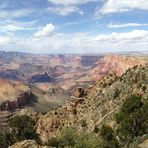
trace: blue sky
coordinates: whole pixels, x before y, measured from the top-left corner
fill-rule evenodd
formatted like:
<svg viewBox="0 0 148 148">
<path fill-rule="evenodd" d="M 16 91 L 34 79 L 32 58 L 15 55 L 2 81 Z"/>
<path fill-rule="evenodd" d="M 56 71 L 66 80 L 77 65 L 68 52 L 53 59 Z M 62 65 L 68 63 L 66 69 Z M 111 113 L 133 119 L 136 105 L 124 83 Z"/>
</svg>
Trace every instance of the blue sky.
<svg viewBox="0 0 148 148">
<path fill-rule="evenodd" d="M 148 51 L 148 0 L 133 0 L 131 3 L 131 0 L 0 0 L 0 50 L 15 51 L 29 52 L 36 53 L 94 53 L 123 51 Z"/>
</svg>

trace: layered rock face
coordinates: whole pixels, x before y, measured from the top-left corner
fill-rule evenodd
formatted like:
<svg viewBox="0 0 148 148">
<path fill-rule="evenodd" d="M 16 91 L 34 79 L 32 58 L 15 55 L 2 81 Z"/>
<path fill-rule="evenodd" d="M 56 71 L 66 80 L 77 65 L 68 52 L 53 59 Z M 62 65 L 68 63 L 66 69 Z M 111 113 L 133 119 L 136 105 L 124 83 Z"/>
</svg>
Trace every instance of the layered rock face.
<svg viewBox="0 0 148 148">
<path fill-rule="evenodd" d="M 49 84 L 55 83 L 60 87 L 66 90 L 70 91 L 75 89 L 75 87 L 80 87 L 85 86 L 109 74 L 113 74 L 120 75 L 125 72 L 127 68 L 132 67 L 135 65 L 142 65 L 146 63 L 146 59 L 143 60 L 139 57 L 126 56 L 116 55 L 38 55 L 18 53 L 8 53 L 3 52 L 0 56 L 0 76 L 1 78 L 5 78 L 11 80 L 12 80 L 35 83 L 51 83 Z"/>
<path fill-rule="evenodd" d="M 102 77 L 111 74 L 109 75 L 114 75 L 121 76 L 127 69 L 132 67 L 136 65 L 145 65 L 148 61 L 140 59 L 139 57 L 139 59 L 134 57 L 114 55 L 108 55 L 97 61 L 97 66 L 94 68 L 92 73 L 93 77 L 94 80 L 98 80 L 102 78 Z"/>
<path fill-rule="evenodd" d="M 5 131 L 9 130 L 9 119 L 14 116 L 15 112 L 16 111 L 17 111 L 23 107 L 24 107 L 29 103 L 32 98 L 32 94 L 28 86 L 22 83 L 18 82 L 10 81 L 2 79 L 0 79 L 0 129 L 1 131 Z"/>
<path fill-rule="evenodd" d="M 29 102 L 29 100 L 32 94 L 28 86 L 22 83 L 16 82 L 11 82 L 7 80 L 0 79 L 0 111 L 9 111 L 14 110 L 20 108 Z"/>
<path fill-rule="evenodd" d="M 20 95 L 15 99 L 17 100 L 12 101 L 8 101 L 10 100 L 3 102 L 0 106 L 0 110 L 3 111 L 10 111 L 20 108 L 26 104 L 27 104 L 28 100 L 31 96 L 32 95 L 28 92 L 24 92 L 24 93 Z"/>
<path fill-rule="evenodd" d="M 21 82 L 13 81 L 2 79 L 0 79 L 0 111 L 11 111 L 22 108 L 27 106 L 31 108 L 32 110 L 33 108 L 37 111 L 41 112 L 48 111 L 52 108 L 55 108 L 59 106 L 60 105 L 62 105 L 69 96 L 69 93 L 53 84 L 45 83 L 41 83 L 33 85 L 27 84 Z"/>
<path fill-rule="evenodd" d="M 38 114 L 40 114 L 56 108 L 64 103 L 69 96 L 69 93 L 62 89 L 50 84 L 37 84 L 35 85 L 25 84 L 21 82 L 13 81 L 2 79 L 0 79 L 0 130 L 4 131 L 9 130 L 9 119 L 15 115 L 19 115 L 26 114 L 35 118 L 37 118 Z"/>
</svg>

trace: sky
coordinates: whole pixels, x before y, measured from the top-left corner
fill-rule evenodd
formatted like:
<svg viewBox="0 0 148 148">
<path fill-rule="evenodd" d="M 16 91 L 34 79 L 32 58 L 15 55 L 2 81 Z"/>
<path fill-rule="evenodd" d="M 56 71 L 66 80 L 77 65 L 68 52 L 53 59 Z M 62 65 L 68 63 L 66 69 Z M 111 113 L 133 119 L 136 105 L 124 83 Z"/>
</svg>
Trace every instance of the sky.
<svg viewBox="0 0 148 148">
<path fill-rule="evenodd" d="M 148 51 L 148 0 L 0 0 L 0 50 L 11 51 L 15 51 L 35 53 L 42 53 L 46 54 L 55 53 L 93 53 L 112 52 L 143 51 Z"/>
</svg>

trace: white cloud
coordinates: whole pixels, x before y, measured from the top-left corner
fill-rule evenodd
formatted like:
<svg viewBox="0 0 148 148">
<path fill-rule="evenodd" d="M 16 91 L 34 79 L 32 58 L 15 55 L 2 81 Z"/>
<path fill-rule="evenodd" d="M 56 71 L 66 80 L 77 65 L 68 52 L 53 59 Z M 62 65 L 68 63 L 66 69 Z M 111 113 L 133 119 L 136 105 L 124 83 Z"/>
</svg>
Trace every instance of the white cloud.
<svg viewBox="0 0 148 148">
<path fill-rule="evenodd" d="M 0 37 L 0 46 L 7 45 L 9 43 L 10 39 L 7 37 Z"/>
<path fill-rule="evenodd" d="M 47 0 L 56 6 L 52 7 L 50 7 L 47 9 L 51 12 L 52 12 L 62 15 L 68 15 L 75 12 L 76 13 L 78 13 L 82 15 L 83 13 L 83 12 L 79 7 L 79 5 L 88 3 L 89 2 L 97 2 L 102 0 Z"/>
<path fill-rule="evenodd" d="M 20 30 L 25 29 L 23 27 L 12 24 L 7 24 L 9 25 L 0 26 L 1 31 L 7 32 L 8 31 L 13 31 L 11 32 Z"/>
<path fill-rule="evenodd" d="M 54 32 L 55 30 L 55 26 L 54 25 L 50 23 L 51 24 L 47 24 L 44 28 L 41 29 L 43 30 L 41 30 L 37 32 L 36 32 L 34 36 L 38 38 L 47 37 L 51 36 Z"/>
<path fill-rule="evenodd" d="M 63 6 L 65 7 L 61 6 L 56 6 L 58 7 L 52 7 L 48 8 L 49 12 L 57 13 L 58 14 L 63 15 L 67 15 L 71 13 L 76 12 L 82 15 L 83 13 L 83 11 L 78 8 L 80 7 L 74 6 Z"/>
<path fill-rule="evenodd" d="M 13 32 L 21 30 L 34 30 L 38 28 L 39 27 L 36 27 L 34 26 L 36 22 L 36 20 L 28 22 L 23 22 L 9 20 L 11 21 L 8 20 L 5 20 L 5 21 L 0 22 L 0 28 L 1 32 Z"/>
<path fill-rule="evenodd" d="M 119 28 L 132 27 L 139 27 L 148 26 L 148 24 L 132 23 L 121 24 L 117 23 L 110 23 L 112 24 L 108 24 L 107 27 L 110 28 Z"/>
<path fill-rule="evenodd" d="M 18 9 L 14 10 L 8 9 L 9 10 L 1 9 L 0 7 L 0 31 L 5 33 L 18 31 L 21 30 L 35 30 L 39 28 L 35 26 L 36 20 L 25 22 L 26 21 L 15 21 L 18 20 L 20 18 L 26 17 L 27 15 L 27 17 L 33 14 L 34 12 L 35 14 L 35 10 L 31 9 Z"/>
<path fill-rule="evenodd" d="M 28 15 L 33 13 L 34 11 L 30 9 L 22 9 L 18 10 L 6 10 L 8 11 L 4 10 L 0 10 L 0 18 L 5 19 L 9 19 L 7 18 L 11 19 L 16 18 L 20 18 L 25 16 L 29 16 Z"/>
<path fill-rule="evenodd" d="M 66 5 L 64 6 L 72 5 L 76 5 L 85 4 L 89 2 L 101 1 L 99 0 L 47 0 L 50 2 L 56 5 Z"/>
<path fill-rule="evenodd" d="M 17 37 L 13 35 L 6 37 L 0 37 L 0 49 L 18 50 L 19 52 L 21 48 L 23 51 L 37 53 L 95 53 L 111 51 L 129 51 L 127 50 L 147 51 L 148 43 L 148 31 L 146 30 L 133 30 L 133 31 L 122 33 L 114 32 L 110 34 L 99 34 L 95 36 L 91 34 L 87 33 L 83 33 L 63 34 L 57 34 L 55 33 L 51 36 L 46 36 L 45 34 L 44 38 L 39 38 L 38 41 L 36 37 L 25 38 L 21 37 Z"/>
<path fill-rule="evenodd" d="M 107 2 L 102 6 L 104 7 L 96 9 L 95 15 L 98 16 L 100 16 L 100 14 L 104 14 L 102 15 L 110 13 L 124 12 L 129 11 L 134 9 L 147 10 L 148 10 L 148 0 L 131 0 L 133 1 L 129 0 L 107 0 Z"/>
<path fill-rule="evenodd" d="M 138 41 L 140 41 L 144 39 L 148 39 L 148 31 L 144 30 L 132 30 L 134 31 L 124 33 L 120 33 L 114 32 L 110 34 L 106 34 L 98 35 L 95 39 L 95 41 L 112 42 L 114 42 L 119 43 L 125 41 L 136 43 Z"/>
</svg>

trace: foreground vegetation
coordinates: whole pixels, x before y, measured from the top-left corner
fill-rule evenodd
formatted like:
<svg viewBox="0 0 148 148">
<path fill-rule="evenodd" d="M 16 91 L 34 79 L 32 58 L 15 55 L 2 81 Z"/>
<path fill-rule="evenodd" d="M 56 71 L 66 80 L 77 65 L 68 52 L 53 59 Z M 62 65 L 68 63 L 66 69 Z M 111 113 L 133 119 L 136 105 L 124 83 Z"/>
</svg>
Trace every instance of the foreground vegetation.
<svg viewBox="0 0 148 148">
<path fill-rule="evenodd" d="M 32 118 L 26 115 L 21 115 L 23 116 L 16 116 L 9 121 L 10 126 L 11 128 L 9 132 L 4 133 L 0 133 L 0 148 L 5 148 L 6 146 L 6 148 L 16 142 L 28 139 L 33 139 L 37 140 L 36 127 L 35 128 L 36 123 Z"/>
<path fill-rule="evenodd" d="M 79 132 L 75 127 L 65 127 L 62 129 L 57 137 L 49 139 L 48 143 L 46 145 L 54 147 L 62 147 L 85 148 L 108 148 L 133 147 L 137 147 L 138 144 L 144 140 L 144 136 L 146 139 L 146 133 L 148 133 L 148 109 L 147 111 L 148 106 L 148 102 L 146 101 L 142 101 L 142 97 L 140 96 L 131 95 L 131 97 L 125 100 L 121 108 L 118 113 L 115 114 L 115 119 L 117 123 L 117 128 L 114 130 L 110 127 L 108 125 L 104 125 L 99 129 L 98 130 L 96 126 L 92 133 Z M 32 118 L 25 115 L 21 116 L 17 116 L 11 119 L 10 122 L 11 128 L 12 128 L 10 132 L 6 133 L 1 133 L 0 136 L 0 147 L 3 148 L 8 147 L 8 146 L 13 144 L 13 143 L 27 139 L 33 139 L 39 141 L 36 133 L 35 122 Z"/>
</svg>

